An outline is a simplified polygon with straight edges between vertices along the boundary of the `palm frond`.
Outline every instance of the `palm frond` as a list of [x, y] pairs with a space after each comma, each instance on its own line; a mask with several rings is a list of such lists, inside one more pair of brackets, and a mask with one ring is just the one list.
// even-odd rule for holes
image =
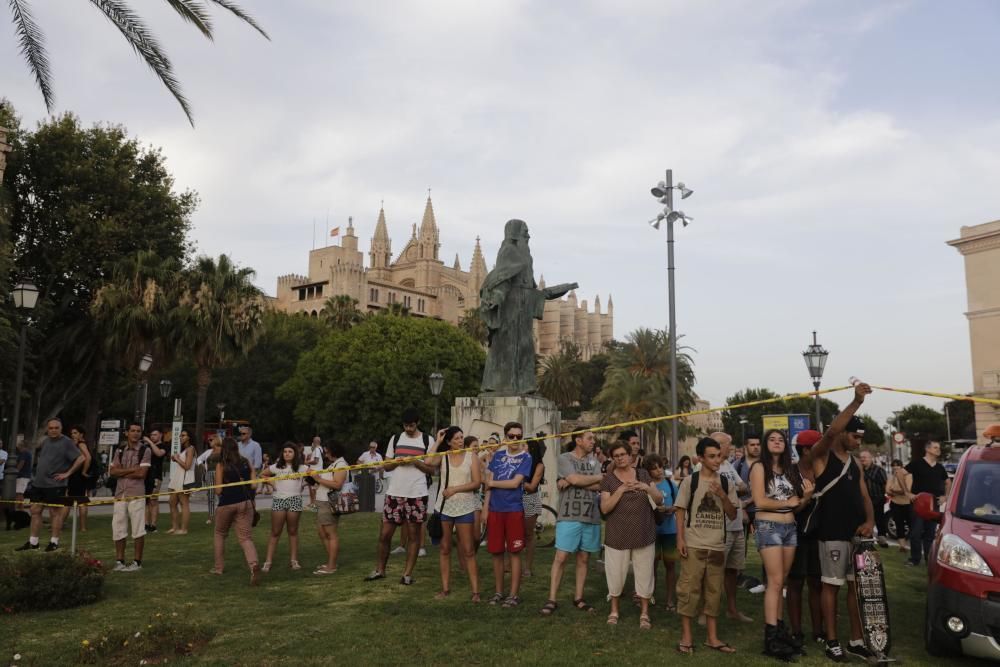
[[172, 8], [183, 18], [196, 26], [203, 35], [213, 41], [211, 17], [207, 9], [197, 0], [166, 0], [167, 4]]
[[230, 0], [208, 0], [229, 11], [239, 18], [247, 23], [270, 41], [270, 37], [256, 21], [253, 17], [240, 7]]
[[173, 74], [172, 65], [156, 39], [139, 17], [125, 4], [117, 0], [91, 0], [92, 4], [98, 8], [118, 29], [135, 51], [146, 63], [177, 100], [192, 126], [194, 125], [192, 112], [189, 104], [182, 92], [178, 81]]
[[42, 94], [47, 110], [51, 112], [54, 101], [48, 57], [44, 47], [42, 31], [34, 20], [26, 1], [20, 0], [8, 0], [13, 16], [13, 20], [21, 52], [27, 61], [30, 69]]

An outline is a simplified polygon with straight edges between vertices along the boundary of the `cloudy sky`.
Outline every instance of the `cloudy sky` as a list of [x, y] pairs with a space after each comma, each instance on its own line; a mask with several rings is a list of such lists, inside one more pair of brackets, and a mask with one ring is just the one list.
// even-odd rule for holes
[[[678, 2], [660, 0], [340, 2], [241, 0], [272, 35], [271, 43], [223, 12], [216, 12], [216, 41], [209, 42], [159, 2], [133, 2], [156, 28], [195, 111], [193, 130], [174, 101], [90, 3], [34, 2], [36, 17], [45, 28], [56, 82], [56, 111], [74, 111], [86, 122], [120, 122], [144, 141], [163, 148], [179, 186], [201, 193], [194, 234], [201, 252], [226, 253], [257, 270], [259, 286], [273, 295], [278, 274], [304, 273], [316, 219], [318, 244], [328, 215], [331, 227], [353, 216], [364, 250], [383, 199], [395, 251], [401, 250], [431, 188], [446, 262], [468, 263], [477, 234], [492, 265], [506, 219], [519, 216], [530, 224], [535, 265], [549, 282], [578, 281], [580, 299], [614, 297], [616, 338], [638, 327], [667, 327], [666, 236], [644, 224], [659, 211], [648, 191], [668, 167], [697, 193], [682, 206], [696, 221], [677, 233], [677, 313], [682, 341], [694, 348], [699, 393], [714, 404], [747, 385], [789, 392], [811, 388], [801, 355], [815, 329], [830, 352], [826, 385], [842, 385], [853, 375], [877, 384], [949, 392], [972, 390], [962, 258], [944, 242], [959, 236], [959, 228], [1000, 218], [999, 85], [1000, 8], [994, 2], [746, 0]], [[0, 46], [0, 88], [30, 125], [46, 113], [8, 27]], [[915, 398], [881, 393], [864, 408], [880, 420]]]

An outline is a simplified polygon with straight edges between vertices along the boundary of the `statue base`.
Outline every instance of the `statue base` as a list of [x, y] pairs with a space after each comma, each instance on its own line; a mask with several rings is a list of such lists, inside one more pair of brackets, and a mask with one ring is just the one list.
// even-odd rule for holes
[[[525, 438], [530, 438], [540, 431], [550, 434], [560, 434], [561, 422], [561, 413], [553, 402], [540, 396], [477, 396], [473, 397], [457, 397], [451, 412], [451, 423], [460, 427], [466, 435], [474, 435], [484, 444], [493, 432], [503, 438], [503, 424], [514, 420], [523, 425]], [[563, 439], [545, 439], [546, 450], [544, 461], [546, 469], [545, 482], [540, 488], [542, 502], [554, 508], [558, 498], [557, 481], [557, 458], [562, 451]], [[542, 513], [546, 520], [550, 519], [548, 513]]]

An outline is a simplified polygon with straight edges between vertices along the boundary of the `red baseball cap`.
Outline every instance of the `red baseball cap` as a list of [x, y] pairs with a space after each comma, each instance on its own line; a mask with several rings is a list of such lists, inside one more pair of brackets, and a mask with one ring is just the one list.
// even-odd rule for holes
[[793, 446], [811, 447], [817, 443], [822, 438], [822, 434], [815, 430], [810, 429], [801, 431], [793, 438]]

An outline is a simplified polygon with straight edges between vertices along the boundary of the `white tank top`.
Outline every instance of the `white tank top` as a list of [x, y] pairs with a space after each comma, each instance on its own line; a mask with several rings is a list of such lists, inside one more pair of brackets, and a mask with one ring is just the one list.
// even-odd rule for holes
[[[446, 500], [440, 492], [435, 504], [435, 510], [448, 516], [457, 517], [473, 512], [476, 508], [474, 491], [459, 492]], [[466, 452], [461, 465], [456, 466], [452, 465], [446, 454], [440, 470], [440, 484], [443, 485], [447, 476], [448, 488], [468, 484], [472, 478], [471, 474], [474, 457], [470, 452]]]

